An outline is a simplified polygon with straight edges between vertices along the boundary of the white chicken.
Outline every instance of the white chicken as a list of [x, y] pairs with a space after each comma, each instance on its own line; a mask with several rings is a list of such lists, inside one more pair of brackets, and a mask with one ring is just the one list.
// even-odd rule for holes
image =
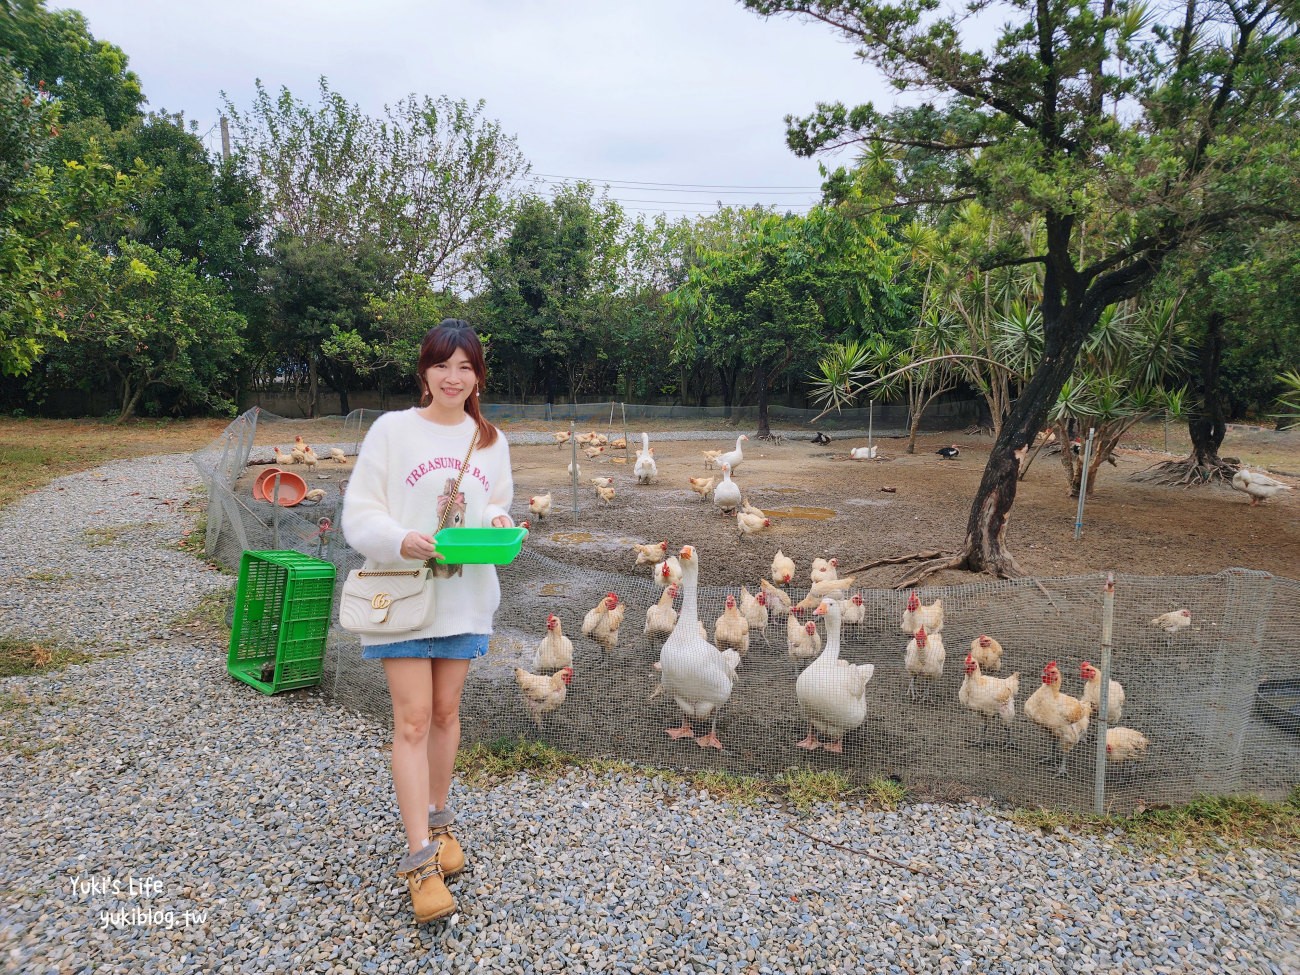
[[302, 450], [302, 462], [307, 466], [309, 471], [314, 471], [316, 466], [319, 462], [319, 458], [313, 449], [309, 445]]
[[532, 674], [518, 667], [514, 669], [515, 678], [520, 690], [523, 703], [539, 730], [542, 728], [542, 716], [560, 707], [566, 699], [568, 686], [573, 682], [573, 668], [567, 666], [556, 673], [548, 676]]
[[621, 603], [617, 594], [609, 591], [598, 604], [586, 613], [582, 626], [582, 633], [604, 648], [608, 652], [612, 652], [616, 647], [618, 636], [618, 630], [625, 612], [625, 604]]
[[581, 469], [580, 464], [570, 463], [566, 468], [566, 472], [571, 476], [581, 476]]
[[1134, 729], [1125, 727], [1116, 727], [1107, 729], [1106, 739], [1107, 765], [1121, 766], [1125, 764], [1144, 760], [1150, 743], [1144, 735]]
[[697, 601], [698, 553], [691, 545], [681, 548], [678, 558], [683, 572], [683, 607], [675, 627], [665, 642], [660, 654], [660, 673], [664, 691], [684, 713], [681, 727], [665, 729], [671, 738], [695, 737], [690, 721], [712, 719], [709, 733], [696, 739], [698, 746], [723, 749], [716, 732], [718, 712], [730, 699], [740, 658], [735, 650], [721, 651], [700, 636]]
[[970, 650], [970, 655], [979, 665], [982, 671], [1000, 672], [1003, 653], [1003, 648], [997, 640], [982, 633], [971, 641]]
[[657, 564], [661, 562], [667, 557], [668, 544], [666, 540], [657, 543], [650, 543], [646, 544], [632, 543], [637, 552], [636, 565], [648, 564]]
[[724, 451], [720, 450], [702, 450], [705, 462], [705, 469], [715, 468], [717, 459]]
[[777, 616], [782, 616], [790, 612], [792, 604], [792, 598], [784, 591], [774, 586], [765, 579], [760, 579], [760, 588], [767, 598], [767, 603], [770, 613]]
[[548, 493], [536, 496], [529, 497], [529, 511], [533, 515], [540, 521], [551, 513], [553, 501], [552, 493]]
[[607, 507], [612, 503], [616, 495], [616, 489], [612, 487], [607, 487], [597, 486], [595, 489], [600, 501]]
[[840, 601], [841, 621], [845, 624], [860, 624], [864, 621], [866, 610], [864, 600], [860, 593], [855, 592], [848, 598]]
[[1293, 487], [1266, 475], [1242, 468], [1235, 473], [1232, 479], [1232, 485], [1234, 489], [1247, 493], [1251, 498], [1250, 505], [1254, 506], [1285, 491], [1292, 491]]
[[654, 572], [654, 578], [657, 585], [664, 587], [675, 584], [680, 586], [683, 575], [682, 565], [676, 556], [669, 556], [660, 563], [658, 568]]
[[561, 621], [557, 615], [551, 613], [547, 618], [547, 634], [536, 647], [534, 657], [534, 669], [541, 671], [552, 671], [571, 666], [573, 662], [573, 646], [571, 640], [563, 635]]
[[850, 449], [851, 458], [855, 460], [873, 460], [877, 458], [878, 450], [878, 445], [855, 447]]
[[1151, 625], [1164, 629], [1166, 633], [1173, 634], [1191, 625], [1193, 616], [1189, 610], [1183, 608], [1155, 617], [1149, 621]]
[[743, 460], [743, 455], [741, 443], [748, 440], [747, 435], [742, 434], [737, 437], [735, 448], [732, 450], [718, 455], [715, 462], [719, 467], [728, 466], [734, 471], [739, 467]]
[[786, 556], [778, 549], [773, 559], [770, 574], [772, 581], [778, 585], [789, 585], [793, 580], [796, 569], [793, 560]]
[[[929, 634], [924, 627], [920, 625], [905, 649], [904, 661], [905, 669], [909, 676], [909, 697], [913, 702], [923, 699], [928, 701], [933, 700], [932, 695], [933, 685], [941, 678], [946, 655], [946, 651], [939, 633]], [[917, 677], [925, 681], [925, 689], [923, 693], [918, 693], [916, 686]]]
[[326, 490], [317, 488], [307, 491], [304, 495], [302, 501], [306, 502], [318, 504], [326, 498]]
[[813, 559], [810, 575], [811, 581], [814, 584], [824, 581], [837, 579], [838, 558], [833, 558], [829, 560], [818, 557]]
[[638, 484], [649, 484], [652, 478], [657, 476], [657, 466], [653, 456], [653, 450], [649, 447], [648, 433], [642, 432], [642, 450], [637, 453], [634, 469]]
[[677, 622], [678, 614], [673, 605], [679, 591], [677, 585], [669, 585], [664, 590], [658, 602], [650, 607], [647, 611], [643, 634], [653, 639], [660, 638], [665, 638], [671, 633]]
[[327, 455], [329, 459], [337, 463], [347, 463], [347, 458], [345, 452], [339, 448], [330, 448]]
[[747, 499], [742, 496], [740, 507], [738, 510], [746, 514], [762, 518], [767, 517], [766, 512], [759, 508], [749, 503]]
[[714, 634], [714, 643], [719, 650], [734, 649], [743, 657], [749, 650], [749, 625], [747, 620], [739, 610], [735, 595], [727, 594], [725, 610], [716, 620]]
[[1006, 678], [994, 678], [982, 674], [980, 665], [972, 654], [967, 654], [964, 663], [965, 676], [957, 697], [961, 704], [981, 717], [982, 729], [980, 740], [975, 743], [976, 747], [982, 746], [987, 738], [989, 726], [994, 719], [1000, 720], [1007, 729], [1007, 745], [1011, 744], [1011, 729], [1015, 715], [1015, 698], [1019, 688], [1019, 673], [1015, 673]]
[[568, 431], [558, 432], [551, 433], [556, 446], [560, 446], [566, 443], [570, 440], [571, 434]]
[[740, 505], [742, 493], [740, 487], [730, 479], [730, 465], [723, 462], [720, 466], [722, 473], [722, 481], [714, 488], [713, 497], [713, 503], [725, 514], [730, 514]]
[[1050, 735], [1053, 742], [1053, 755], [1048, 760], [1048, 764], [1054, 764], [1057, 751], [1061, 756], [1060, 765], [1055, 774], [1059, 777], [1067, 774], [1066, 762], [1070, 751], [1085, 735], [1089, 726], [1090, 710], [1082, 701], [1060, 692], [1061, 675], [1056, 662], [1052, 661], [1044, 667], [1042, 674], [1042, 685], [1025, 701], [1024, 712], [1027, 717]]
[[[1101, 689], [1101, 674], [1088, 660], [1081, 664], [1080, 675], [1085, 684], [1081, 699], [1090, 709], [1091, 714], [1095, 716], [1099, 713]], [[1124, 688], [1118, 680], [1110, 679], [1108, 687], [1107, 712], [1106, 719], [1109, 724], [1121, 720], [1126, 697]]]
[[[841, 643], [841, 623], [839, 603], [826, 598], [813, 612], [826, 618], [826, 648], [799, 676], [796, 682], [796, 695], [803, 713], [809, 722], [808, 737], [796, 743], [797, 747], [815, 751], [819, 746], [832, 753], [841, 753], [843, 737], [863, 724], [866, 716], [866, 688], [874, 673], [874, 664], [856, 665], [839, 659]], [[818, 731], [828, 738], [828, 742], [820, 742], [817, 737]]]
[[738, 533], [738, 537], [742, 538], [763, 531], [771, 526], [771, 520], [763, 516], [750, 514], [742, 510], [737, 510], [736, 514]]
[[692, 490], [699, 495], [701, 500], [707, 500], [712, 491], [716, 480], [712, 475], [708, 477], [688, 477], [690, 484]]
[[799, 617], [799, 610], [793, 609], [787, 617], [787, 650], [790, 660], [797, 666], [801, 666], [818, 656], [822, 649], [822, 640], [814, 621], [803, 622]]
[[610, 476], [601, 476], [588, 479], [594, 487], [603, 487], [608, 488], [614, 486], [614, 478]]
[[750, 594], [746, 587], [742, 586], [741, 591], [740, 611], [748, 623], [750, 632], [762, 635], [765, 643], [767, 642], [766, 631], [769, 620], [766, 594], [761, 590], [755, 595]]
[[924, 627], [928, 633], [939, 633], [943, 627], [943, 614], [942, 599], [936, 599], [934, 603], [927, 605], [921, 604], [918, 592], [914, 590], [909, 595], [906, 609], [903, 615], [900, 627], [904, 632], [915, 633], [917, 629]]
[[818, 605], [823, 597], [829, 597], [840, 599], [851, 589], [856, 577], [851, 577], [828, 579], [813, 584], [804, 598], [794, 605], [800, 610], [812, 610]]

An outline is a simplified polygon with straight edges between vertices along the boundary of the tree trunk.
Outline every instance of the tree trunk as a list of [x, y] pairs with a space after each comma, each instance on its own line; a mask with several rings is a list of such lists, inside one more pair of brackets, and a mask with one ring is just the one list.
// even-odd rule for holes
[[319, 377], [316, 360], [313, 355], [309, 360], [309, 387], [308, 418], [315, 418], [318, 412], [319, 396]]
[[1223, 348], [1222, 330], [1224, 319], [1221, 313], [1212, 311], [1207, 322], [1207, 333], [1200, 352], [1199, 363], [1200, 397], [1203, 408], [1191, 416], [1188, 422], [1189, 433], [1192, 441], [1192, 453], [1188, 460], [1197, 467], [1222, 468], [1230, 466], [1220, 458], [1219, 451], [1226, 433], [1226, 420], [1224, 416], [1220, 386], [1220, 370]]
[[766, 370], [761, 366], [756, 369], [757, 399], [758, 410], [757, 412], [758, 428], [756, 436], [760, 438], [766, 438], [771, 436], [768, 412], [768, 386]]
[[349, 400], [348, 392], [346, 386], [341, 386], [338, 390], [338, 394], [339, 398], [341, 415], [346, 416], [350, 413]]
[[920, 410], [913, 410], [909, 427], [909, 437], [906, 449], [906, 453], [911, 454], [915, 454], [915, 446], [922, 414]]
[[1048, 413], [1072, 371], [1080, 349], [1092, 323], [1082, 324], [1072, 317], [1080, 312], [1068, 308], [1057, 322], [1045, 321], [1046, 347], [1038, 367], [1002, 425], [991, 452], [969, 516], [966, 546], [956, 564], [976, 572], [985, 572], [1003, 577], [1019, 575], [1019, 569], [1005, 544], [1005, 531], [1017, 491], [1020, 468]]

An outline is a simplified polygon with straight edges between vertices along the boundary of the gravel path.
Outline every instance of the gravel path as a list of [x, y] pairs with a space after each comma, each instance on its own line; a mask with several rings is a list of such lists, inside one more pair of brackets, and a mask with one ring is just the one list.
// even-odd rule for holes
[[912, 806], [892, 814], [827, 803], [797, 821], [800, 829], [831, 842], [913, 865], [920, 875], [790, 832], [790, 812], [772, 803], [738, 806], [654, 777], [573, 773], [548, 783], [520, 776], [486, 791], [452, 791], [472, 869], [452, 883], [461, 908], [454, 921], [414, 926], [392, 869], [402, 847], [381, 728], [306, 691], [267, 699], [225, 676], [223, 648], [175, 621], [195, 601], [233, 582], [176, 550], [194, 515], [182, 507], [196, 478], [182, 459], [168, 457], [115, 465], [61, 480], [0, 514], [0, 634], [39, 632], [103, 652], [100, 658], [57, 674], [0, 680], [0, 966], [14, 973], [347, 971], [638, 972], [951, 972], [1028, 973], [1216, 972], [1292, 974], [1300, 970], [1300, 856], [1251, 850], [1152, 856], [1107, 839], [1026, 831], [978, 805]]

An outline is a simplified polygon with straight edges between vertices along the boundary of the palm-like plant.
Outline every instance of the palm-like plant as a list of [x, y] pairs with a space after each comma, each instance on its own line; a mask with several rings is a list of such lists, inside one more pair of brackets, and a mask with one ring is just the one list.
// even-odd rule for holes
[[1300, 422], [1300, 371], [1290, 370], [1278, 375], [1277, 379], [1285, 388], [1285, 392], [1276, 400], [1283, 409], [1276, 415], [1279, 421], [1279, 426], [1286, 427]]

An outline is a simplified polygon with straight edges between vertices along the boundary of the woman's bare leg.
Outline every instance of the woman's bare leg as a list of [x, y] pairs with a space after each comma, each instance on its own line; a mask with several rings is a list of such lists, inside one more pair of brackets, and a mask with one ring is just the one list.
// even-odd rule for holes
[[428, 804], [439, 811], [446, 807], [456, 756], [460, 741], [460, 721], [459, 712], [462, 693], [469, 667], [470, 661], [455, 659], [433, 659], [432, 664], [432, 711], [427, 748]]
[[432, 736], [430, 730], [433, 708], [433, 672], [428, 659], [408, 658], [391, 658], [382, 660], [393, 704], [394, 726], [392, 771], [396, 796], [408, 843], [408, 852], [413, 853], [421, 849], [427, 838], [428, 821], [426, 804], [430, 791], [428, 755], [431, 751]]

